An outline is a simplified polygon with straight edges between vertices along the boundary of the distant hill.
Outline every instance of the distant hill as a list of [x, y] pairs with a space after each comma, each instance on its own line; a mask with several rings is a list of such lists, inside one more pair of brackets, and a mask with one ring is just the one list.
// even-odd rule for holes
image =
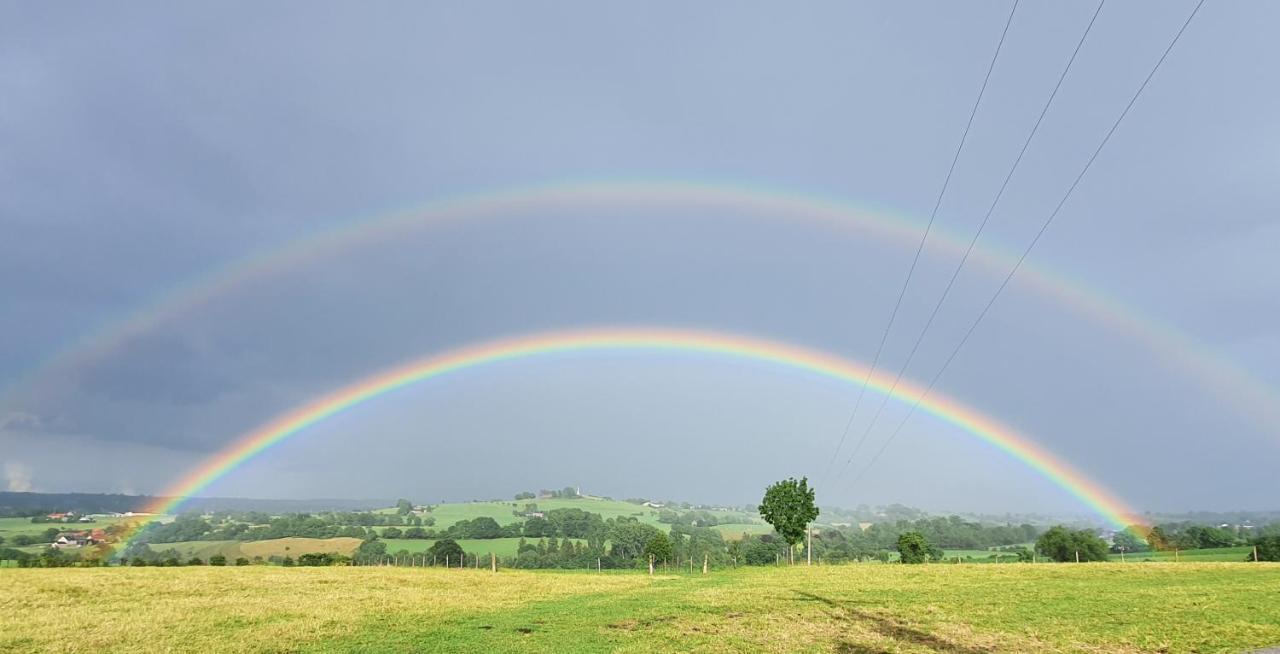
[[[24, 516], [39, 512], [58, 512], [97, 513], [141, 511], [162, 498], [155, 496], [143, 495], [67, 493], [0, 492], [0, 516]], [[304, 500], [229, 498], [191, 498], [184, 505], [184, 509], [195, 511], [259, 511], [273, 513], [313, 512], [335, 510], [349, 511], [370, 510], [394, 504], [392, 499], [308, 499]]]

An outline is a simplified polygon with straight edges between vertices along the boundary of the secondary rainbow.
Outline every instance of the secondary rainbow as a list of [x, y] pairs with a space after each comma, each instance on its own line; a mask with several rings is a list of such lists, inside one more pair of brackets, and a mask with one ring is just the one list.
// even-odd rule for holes
[[[505, 339], [447, 351], [369, 376], [288, 412], [246, 434], [175, 483], [163, 495], [171, 499], [161, 500], [147, 510], [158, 515], [177, 512], [182, 503], [266, 450], [347, 409], [408, 386], [462, 370], [519, 359], [582, 352], [653, 351], [711, 355], [771, 364], [858, 385], [866, 378], [869, 391], [888, 394], [893, 380], [879, 371], [867, 378], [868, 367], [832, 354], [790, 344], [727, 333], [680, 329], [635, 327], [558, 331]], [[1098, 484], [999, 421], [935, 392], [921, 400], [919, 410], [954, 426], [1008, 454], [1071, 495], [1117, 528], [1144, 523], [1142, 518]], [[891, 396], [904, 403], [914, 402], [923, 390], [911, 383], [900, 383]]]
[[[136, 338], [207, 303], [268, 276], [280, 274], [362, 246], [374, 245], [442, 223], [523, 216], [536, 211], [628, 208], [729, 210], [745, 219], [780, 220], [853, 230], [873, 238], [915, 245], [923, 224], [885, 211], [862, 208], [827, 198], [754, 186], [672, 180], [593, 180], [513, 188], [443, 199], [409, 210], [361, 217], [228, 264], [172, 289], [114, 323], [102, 324], [19, 378], [0, 397], [0, 419], [5, 409], [40, 412], [36, 405], [43, 393], [55, 398], [62, 389], [72, 387], [75, 373]], [[1021, 269], [1015, 282], [1133, 339], [1167, 365], [1182, 371], [1205, 391], [1246, 412], [1271, 433], [1280, 429], [1280, 393], [1255, 375], [1197, 343], [1194, 338], [1076, 280], [1029, 263]], [[1013, 263], [1009, 253], [982, 242], [971, 260], [979, 268], [1002, 275]], [[929, 239], [929, 248], [954, 254], [963, 251], [968, 238], [936, 225]]]

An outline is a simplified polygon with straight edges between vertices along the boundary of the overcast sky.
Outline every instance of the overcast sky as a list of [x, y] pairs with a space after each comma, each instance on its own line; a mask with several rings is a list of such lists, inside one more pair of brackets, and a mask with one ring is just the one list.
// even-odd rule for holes
[[[212, 270], [354, 220], [455, 196], [580, 179], [667, 179], [772, 189], [849, 203], [924, 224], [934, 203], [1011, 5], [1006, 2], [664, 3], [228, 3], [2, 4], [0, 38], [0, 386], [8, 389], [0, 420], [0, 481], [11, 490], [157, 493], [243, 432], [317, 395], [401, 362], [467, 343], [543, 330], [598, 325], [668, 325], [755, 335], [870, 362], [911, 259], [915, 243], [735, 208], [655, 201], [518, 210], [402, 233], [388, 241], [359, 244], [213, 297], [54, 377], [47, 362]], [[705, 357], [600, 353], [499, 364], [419, 385], [329, 420], [253, 461], [207, 490], [217, 496], [469, 499], [572, 484], [603, 494], [746, 503], [777, 477], [823, 474], [858, 389], [785, 369]], [[1265, 398], [1280, 381], [1280, 89], [1272, 82], [1280, 56], [1280, 4], [1263, 1], [1207, 2], [1029, 260], [1105, 293], [1135, 313], [1183, 331], [1200, 350], [1255, 377]], [[1238, 388], [1213, 388], [1139, 334], [1113, 329], [1018, 277], [939, 383], [940, 391], [1018, 430], [1139, 509], [1273, 508], [1280, 425], [1228, 401]], [[1021, 251], [1190, 12], [1195, 2], [1108, 2], [979, 246]], [[936, 222], [939, 229], [972, 234], [1096, 5], [1027, 0], [1018, 10]], [[945, 424], [919, 414], [856, 486], [848, 472], [818, 490], [824, 504], [903, 502], [937, 510], [1083, 512], [1073, 498], [1002, 453]], [[926, 384], [1000, 279], [988, 267], [966, 273], [906, 375]], [[927, 247], [880, 364], [896, 373], [956, 260], [953, 251]], [[892, 403], [868, 443], [879, 445], [905, 410]]]

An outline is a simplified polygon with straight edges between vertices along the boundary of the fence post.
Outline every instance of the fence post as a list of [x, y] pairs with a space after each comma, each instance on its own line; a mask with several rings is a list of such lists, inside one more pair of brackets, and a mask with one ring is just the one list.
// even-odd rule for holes
[[707, 574], [708, 572], [709, 555], [706, 553], [704, 553], [704, 562], [702, 570], [702, 574]]
[[1075, 562], [1078, 563], [1080, 562], [1078, 549], [1075, 552]]
[[496, 573], [497, 568], [496, 567], [496, 553], [491, 552], [491, 571]]
[[653, 577], [654, 571], [654, 558], [653, 554], [649, 554], [649, 575]]
[[1258, 562], [1259, 558], [1258, 557], [1258, 552], [1257, 545], [1253, 545], [1252, 554], [1253, 552], [1253, 560], [1254, 562]]

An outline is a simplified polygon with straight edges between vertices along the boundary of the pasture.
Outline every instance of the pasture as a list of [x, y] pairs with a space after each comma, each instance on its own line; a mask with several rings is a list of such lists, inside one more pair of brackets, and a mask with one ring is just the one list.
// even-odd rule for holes
[[872, 565], [772, 567], [650, 577], [640, 572], [597, 573], [330, 567], [0, 569], [0, 651], [161, 651], [427, 651], [646, 652], [650, 651], [991, 652], [1237, 652], [1280, 643], [1280, 565], [1232, 563], [1134, 564], [1069, 565]]
[[361, 539], [345, 537], [322, 539], [293, 537], [255, 541], [189, 541], [169, 543], [157, 543], [149, 545], [152, 551], [159, 553], [169, 549], [177, 550], [183, 558], [197, 557], [207, 561], [210, 556], [221, 554], [231, 561], [238, 557], [268, 559], [273, 556], [290, 556], [295, 557], [307, 553], [334, 553], [351, 555], [361, 543]]
[[[1245, 562], [1252, 552], [1252, 548], [1247, 546], [1218, 548], [1183, 550], [1178, 552], [1170, 551], [1131, 553], [1125, 555], [1126, 560], [1137, 561], [1182, 562]], [[1119, 559], [1119, 555], [1112, 554], [1112, 558]]]
[[[457, 539], [457, 543], [461, 546], [468, 556], [476, 555], [487, 556], [492, 553], [500, 557], [513, 557], [517, 555], [520, 538], [500, 538], [496, 539]], [[415, 554], [419, 554], [429, 549], [436, 541], [432, 539], [382, 539], [386, 545], [388, 554], [393, 555], [403, 550]], [[587, 543], [585, 539], [569, 539], [579, 544]], [[527, 538], [526, 542], [534, 544], [539, 540], [535, 538]]]

